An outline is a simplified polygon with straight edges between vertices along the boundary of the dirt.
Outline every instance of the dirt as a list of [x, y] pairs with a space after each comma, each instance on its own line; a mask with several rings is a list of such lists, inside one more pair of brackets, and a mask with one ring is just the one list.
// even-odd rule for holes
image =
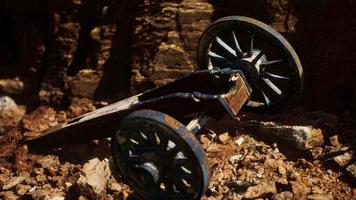
[[[198, 136], [205, 150], [210, 170], [211, 178], [208, 191], [201, 199], [252, 199], [257, 198], [274, 199], [353, 199], [356, 194], [356, 178], [351, 176], [344, 168], [335, 165], [329, 159], [346, 151], [353, 152], [351, 144], [343, 140], [343, 134], [336, 132], [325, 145], [304, 151], [285, 148], [276, 141], [266, 141], [255, 133], [245, 129], [243, 125], [248, 118], [262, 118], [266, 117], [248, 113], [241, 113], [240, 120], [232, 120], [227, 117], [219, 121], [211, 120], [205, 128], [202, 135]], [[110, 142], [106, 139], [98, 141], [89, 141], [85, 144], [66, 146], [59, 148], [37, 151], [33, 149], [29, 150], [23, 142], [24, 134], [29, 127], [51, 127], [54, 121], [63, 121], [63, 115], [57, 114], [70, 111], [57, 111], [49, 107], [40, 107], [30, 114], [24, 117], [23, 123], [5, 135], [0, 138], [0, 197], [6, 199], [16, 199], [21, 197], [40, 199], [138, 199], [138, 197], [120, 177], [113, 164], [110, 151]], [[341, 131], [340, 126], [344, 127], [344, 121], [336, 117], [339, 121], [332, 127]], [[329, 138], [328, 130], [323, 129], [324, 137]], [[285, 113], [286, 118], [292, 119], [293, 113]], [[306, 121], [312, 121], [313, 117], [301, 117]], [[349, 132], [354, 130], [344, 130], [345, 134]], [[314, 115], [311, 113], [305, 113], [306, 116]], [[110, 167], [110, 173], [105, 169]], [[99, 180], [91, 183], [90, 180]]]

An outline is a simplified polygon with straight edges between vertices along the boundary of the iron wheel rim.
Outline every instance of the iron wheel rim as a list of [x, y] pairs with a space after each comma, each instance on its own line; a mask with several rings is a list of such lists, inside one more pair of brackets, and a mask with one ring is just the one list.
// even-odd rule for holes
[[[199, 199], [205, 192], [208, 186], [209, 180], [209, 175], [204, 151], [200, 144], [192, 133], [186, 129], [186, 127], [173, 118], [163, 113], [149, 110], [141, 110], [133, 113], [123, 120], [120, 129], [113, 137], [112, 142], [112, 152], [115, 164], [129, 185], [143, 198], [153, 199]], [[154, 185], [147, 190], [146, 184], [140, 184], [137, 177], [141, 172], [137, 171], [134, 165], [139, 166], [150, 161], [144, 157], [149, 153], [158, 154], [161, 164], [156, 164], [155, 158], [153, 162], [159, 172], [160, 176], [157, 182], [151, 180], [148, 182]], [[131, 134], [129, 130], [138, 125], [139, 123], [142, 128], [132, 129], [135, 131], [149, 128], [159, 132], [144, 132]], [[128, 142], [119, 144], [118, 140], [122, 140], [122, 136]], [[141, 153], [138, 149], [133, 150], [133, 146], [141, 146]], [[131, 156], [128, 150], [135, 151]], [[174, 156], [167, 157], [167, 153], [171, 155], [172, 151]], [[144, 171], [149, 171], [151, 176], [154, 166], [151, 171], [144, 169]], [[170, 142], [176, 146], [169, 146]], [[161, 144], [165, 141], [167, 146]], [[153, 127], [147, 127], [151, 125], [155, 126]], [[162, 131], [167, 133], [158, 133]], [[134, 160], [132, 163], [130, 159]], [[159, 142], [157, 141], [158, 136]]]
[[[246, 73], [244, 73], [253, 89], [251, 97], [244, 107], [254, 111], [266, 111], [277, 110], [297, 100], [302, 95], [303, 81], [303, 71], [301, 63], [295, 51], [288, 41], [279, 33], [269, 26], [261, 22], [251, 18], [239, 16], [230, 16], [218, 20], [211, 25], [202, 35], [199, 42], [197, 54], [198, 64], [200, 69], [211, 69], [215, 67], [223, 68], [228, 67], [240, 69]], [[252, 48], [251, 43], [246, 37], [252, 34]], [[254, 60], [251, 51], [255, 51], [255, 55], [258, 59]], [[249, 70], [249, 66], [253, 65], [255, 69]], [[246, 66], [242, 66], [243, 62], [247, 63]], [[257, 62], [259, 62], [257, 70]], [[215, 50], [220, 48], [220, 51]], [[273, 48], [266, 48], [269, 46]]]

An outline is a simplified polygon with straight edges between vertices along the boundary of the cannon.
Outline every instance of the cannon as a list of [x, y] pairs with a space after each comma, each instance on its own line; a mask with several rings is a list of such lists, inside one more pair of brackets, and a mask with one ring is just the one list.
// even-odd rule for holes
[[254, 112], [269, 112], [289, 105], [301, 96], [303, 84], [303, 70], [297, 54], [285, 38], [266, 24], [251, 18], [239, 16], [229, 16], [215, 21], [202, 35], [197, 48], [197, 56], [198, 70], [165, 85], [147, 91], [83, 115], [44, 132], [35, 137], [26, 139], [29, 146], [38, 145], [46, 147], [67, 144], [73, 144], [94, 139], [111, 138], [112, 157], [117, 168], [128, 185], [144, 199], [199, 199], [207, 190], [209, 182], [209, 169], [204, 151], [196, 136], [200, 131], [209, 118], [218, 118], [227, 114], [235, 119], [240, 110], [244, 109]]

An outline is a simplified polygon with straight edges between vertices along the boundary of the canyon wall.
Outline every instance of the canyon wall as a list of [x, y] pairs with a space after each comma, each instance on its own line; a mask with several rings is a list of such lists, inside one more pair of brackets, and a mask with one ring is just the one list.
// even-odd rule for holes
[[[242, 15], [255, 18], [269, 24], [287, 37], [297, 52], [304, 67], [305, 87], [301, 104], [312, 110], [323, 109], [330, 112], [341, 113], [347, 111], [356, 113], [356, 65], [355, 47], [356, 23], [356, 1], [350, 0], [333, 1], [329, 0], [227, 0], [223, 1], [213, 0], [87, 0], [34, 0], [30, 1], [4, 0], [0, 7], [0, 93], [12, 96], [21, 103], [28, 104], [50, 103], [52, 105], [68, 105], [76, 98], [103, 99], [116, 100], [166, 82], [196, 69], [195, 49], [200, 35], [213, 20], [229, 15]], [[20, 83], [14, 86], [8, 83], [16, 79]]]

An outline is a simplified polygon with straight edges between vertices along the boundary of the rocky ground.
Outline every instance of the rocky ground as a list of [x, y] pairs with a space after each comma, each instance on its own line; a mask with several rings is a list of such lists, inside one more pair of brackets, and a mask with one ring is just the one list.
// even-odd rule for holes
[[[327, 199], [355, 199], [356, 191], [355, 157], [354, 153], [356, 132], [355, 128], [355, 121], [346, 113], [340, 116], [319, 112], [306, 113], [301, 109], [278, 115], [266, 115], [246, 113], [241, 113], [239, 120], [232, 120], [227, 118], [217, 121], [211, 120], [199, 138], [205, 149], [211, 173], [211, 179], [208, 191], [202, 199], [312, 199], [316, 200]], [[115, 173], [110, 153], [109, 140], [105, 139], [74, 146], [65, 146], [55, 149], [49, 149], [37, 153], [27, 147], [23, 142], [24, 136], [31, 135], [56, 125], [78, 115], [92, 110], [104, 104], [85, 100], [73, 105], [67, 111], [55, 110], [50, 107], [39, 107], [29, 114], [24, 115], [24, 108], [15, 104], [10, 98], [2, 99], [0, 118], [9, 125], [3, 127], [0, 139], [0, 199], [46, 199], [56, 200], [65, 199], [137, 199], [137, 195], [120, 179], [120, 175]], [[309, 134], [313, 134], [313, 140], [308, 140]], [[298, 140], [290, 140], [298, 137], [303, 138]]]

